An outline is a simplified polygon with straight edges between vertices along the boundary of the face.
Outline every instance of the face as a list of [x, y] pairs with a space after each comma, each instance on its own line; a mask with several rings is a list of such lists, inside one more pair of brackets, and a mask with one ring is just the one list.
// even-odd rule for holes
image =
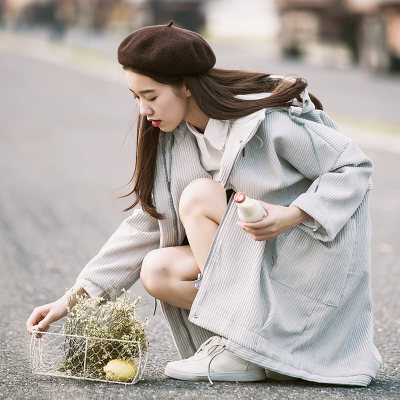
[[189, 98], [191, 94], [184, 84], [179, 89], [174, 86], [160, 83], [147, 76], [131, 71], [125, 71], [128, 86], [139, 105], [139, 111], [141, 115], [152, 121], [153, 126], [158, 126], [163, 132], [170, 132], [176, 128], [185, 117], [188, 111]]

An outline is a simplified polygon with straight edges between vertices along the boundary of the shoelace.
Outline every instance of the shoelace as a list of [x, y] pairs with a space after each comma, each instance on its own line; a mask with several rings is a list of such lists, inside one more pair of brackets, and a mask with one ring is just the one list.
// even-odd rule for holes
[[213, 382], [211, 379], [211, 370], [210, 372], [211, 364], [212, 360], [218, 355], [222, 353], [225, 350], [226, 346], [225, 344], [221, 343], [221, 339], [219, 336], [215, 336], [210, 338], [205, 342], [201, 345], [201, 347], [197, 350], [195, 354], [197, 354], [203, 351], [207, 352], [208, 355], [211, 355], [215, 349], [218, 349], [213, 355], [210, 360], [208, 364], [208, 367], [207, 376], [210, 383], [210, 386], [213, 386]]

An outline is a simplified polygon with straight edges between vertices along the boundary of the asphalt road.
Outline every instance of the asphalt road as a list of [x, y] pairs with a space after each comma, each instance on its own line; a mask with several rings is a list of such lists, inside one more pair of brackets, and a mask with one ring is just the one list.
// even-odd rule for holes
[[[217, 383], [212, 388], [206, 383], [181, 382], [165, 378], [163, 374], [165, 363], [178, 357], [160, 310], [152, 317], [152, 299], [145, 294], [139, 283], [132, 288], [132, 297], [144, 295], [140, 317], [150, 317], [149, 335], [151, 347], [144, 381], [132, 386], [117, 385], [51, 377], [32, 374], [29, 362], [29, 347], [31, 336], [25, 331], [25, 322], [34, 307], [56, 300], [73, 284], [80, 270], [96, 253], [127, 215], [120, 212], [130, 201], [113, 199], [127, 190], [116, 190], [127, 183], [131, 176], [134, 144], [134, 122], [133, 101], [125, 87], [61, 67], [2, 50], [0, 54], [0, 225], [0, 316], [0, 399], [148, 399], [152, 398], [291, 399], [389, 399], [400, 398], [399, 341], [400, 325], [399, 266], [400, 246], [397, 237], [399, 223], [400, 191], [399, 155], [366, 146], [362, 148], [373, 160], [375, 167], [371, 207], [373, 230], [372, 263], [372, 284], [375, 318], [375, 342], [385, 361], [377, 378], [367, 389], [308, 383], [279, 383], [268, 381], [253, 384]], [[337, 73], [320, 72], [322, 80], [334, 79]], [[371, 85], [365, 89], [369, 94], [381, 85], [371, 80]], [[373, 95], [384, 97], [386, 92], [384, 84], [382, 91]]]

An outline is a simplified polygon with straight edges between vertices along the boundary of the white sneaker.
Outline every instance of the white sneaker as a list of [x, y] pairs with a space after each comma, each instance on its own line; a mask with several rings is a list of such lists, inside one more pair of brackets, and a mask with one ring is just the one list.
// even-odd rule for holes
[[212, 385], [211, 377], [217, 381], [238, 381], [242, 382], [253, 381], [258, 381], [266, 379], [265, 370], [257, 365], [240, 358], [226, 348], [227, 339], [217, 336], [213, 336], [203, 343], [194, 355], [190, 358], [177, 361], [169, 362], [165, 369], [165, 374], [169, 377], [181, 380], [191, 380], [196, 381], [208, 379]]

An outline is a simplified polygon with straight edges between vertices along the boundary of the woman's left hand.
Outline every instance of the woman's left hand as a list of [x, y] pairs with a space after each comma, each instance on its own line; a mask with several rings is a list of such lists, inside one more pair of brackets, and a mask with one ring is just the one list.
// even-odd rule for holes
[[292, 206], [287, 207], [278, 205], [271, 204], [258, 200], [266, 212], [266, 217], [260, 221], [252, 223], [248, 223], [239, 221], [238, 225], [256, 241], [261, 241], [270, 239], [275, 237], [310, 218], [310, 216], [299, 208]]

